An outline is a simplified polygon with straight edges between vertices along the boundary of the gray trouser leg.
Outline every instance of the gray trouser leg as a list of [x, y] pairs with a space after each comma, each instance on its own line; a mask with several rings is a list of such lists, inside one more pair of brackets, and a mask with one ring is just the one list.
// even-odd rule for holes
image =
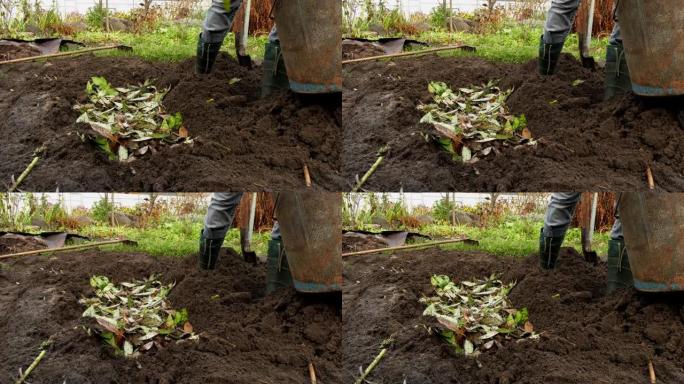
[[274, 221], [274, 223], [271, 234], [271, 239], [277, 241], [278, 241], [282, 240], [280, 230], [279, 223], [278, 221]]
[[239, 204], [243, 194], [242, 192], [220, 192], [213, 194], [204, 221], [204, 236], [209, 239], [224, 239], [232, 224], [237, 207]]
[[573, 192], [564, 192], [560, 193], [553, 193], [548, 205], [544, 221], [543, 234], [547, 237], [559, 237], [565, 235], [565, 234], [571, 223], [576, 206], [581, 197], [581, 193]]
[[618, 22], [616, 22], [610, 36], [609, 41], [610, 44], [615, 45], [621, 43], [622, 43], [621, 33], [620, 28], [620, 26]]
[[544, 44], [554, 44], [564, 42], [572, 27], [577, 10], [580, 4], [580, 0], [552, 0], [550, 9], [549, 9], [544, 29], [543, 40]]
[[278, 42], [279, 41], [279, 37], [278, 34], [277, 27], [275, 24], [269, 34], [268, 38], [269, 42], [274, 43]]
[[230, 9], [225, 9], [224, 0], [212, 0], [212, 3], [208, 11], [202, 27], [202, 41], [205, 43], [221, 43], [231, 28], [236, 13], [241, 6], [242, 0], [230, 0]]
[[610, 236], [611, 240], [624, 240], [624, 239], [621, 222], [619, 215], [616, 215], [616, 219], [613, 226], [611, 230]]

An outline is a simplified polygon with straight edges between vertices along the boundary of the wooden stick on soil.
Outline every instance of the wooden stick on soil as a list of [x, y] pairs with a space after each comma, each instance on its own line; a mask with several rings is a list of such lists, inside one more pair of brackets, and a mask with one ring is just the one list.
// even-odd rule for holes
[[455, 46], [448, 46], [415, 51], [398, 53], [396, 54], [382, 55], [342, 61], [342, 64], [347, 64], [354, 63], [377, 60], [382, 59], [400, 57], [411, 56], [429, 53], [448, 50], [461, 49], [470, 50], [474, 50], [474, 47], [465, 45], [457, 45]]
[[309, 373], [311, 384], [317, 384], [317, 380], [315, 370], [312, 362], [310, 361], [308, 365]]
[[364, 175], [362, 178], [356, 185], [352, 190], [352, 192], [358, 192], [359, 190], [365, 183], [372, 174], [373, 174], [384, 159], [384, 155], [382, 155], [378, 157], [376, 161], [371, 167]]
[[83, 53], [93, 52], [96, 51], [114, 49], [131, 50], [131, 47], [119, 44], [114, 45], [110, 45], [99, 47], [88, 48], [71, 51], [57, 53], [44, 55], [34, 56], [23, 58], [15, 59], [4, 61], [0, 61], [0, 65], [18, 63], [38, 60], [58, 57], [62, 57], [76, 55]]
[[305, 182], [307, 187], [311, 187], [312, 184], [310, 175], [309, 170], [307, 164], [304, 164], [303, 167]]
[[43, 349], [33, 362], [26, 370], [16, 382], [15, 384], [21, 384], [27, 379], [30, 374], [36, 367], [40, 362], [46, 354], [48, 352], [44, 349]]
[[656, 384], [656, 382], [657, 382], [653, 364], [651, 359], [649, 359], [648, 363], [648, 367], [650, 379], [650, 383], [652, 384]]
[[40, 159], [40, 157], [36, 155], [28, 166], [21, 174], [18, 178], [9, 189], [9, 192], [14, 192], [30, 173], [33, 169], [38, 163]]
[[444, 244], [448, 244], [460, 242], [474, 241], [469, 238], [464, 237], [462, 238], [452, 239], [432, 242], [428, 242], [416, 244], [400, 246], [392, 247], [380, 248], [376, 249], [353, 252], [345, 253], [342, 254], [342, 257], [362, 255], [378, 253], [389, 251], [410, 249], [422, 247], [429, 247]]
[[373, 361], [365, 370], [361, 376], [355, 381], [355, 384], [362, 384], [366, 378], [378, 364], [383, 357], [387, 351], [387, 349], [383, 348]]
[[652, 190], [655, 188], [654, 180], [652, 171], [650, 166], [648, 164], [646, 167], [647, 182], [648, 180], [649, 189]]
[[38, 254], [45, 253], [49, 253], [73, 250], [77, 250], [95, 247], [103, 245], [115, 244], [120, 243], [127, 243], [135, 245], [137, 243], [133, 241], [125, 239], [121, 239], [119, 240], [111, 240], [91, 243], [55, 248], [42, 249], [11, 254], [3, 255], [0, 256], [0, 260], [13, 257], [33, 255]]

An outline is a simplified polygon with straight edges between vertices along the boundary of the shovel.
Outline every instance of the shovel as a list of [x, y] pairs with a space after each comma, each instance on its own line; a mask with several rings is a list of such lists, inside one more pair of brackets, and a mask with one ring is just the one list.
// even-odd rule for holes
[[596, 66], [596, 63], [594, 59], [590, 54], [591, 41], [593, 28], [593, 23], [595, 7], [595, 0], [591, 0], [587, 19], [586, 20], [586, 28], [581, 28], [584, 26], [578, 26], [578, 32], [579, 48], [582, 64], [584, 68], [595, 70]]
[[240, 66], [243, 66], [251, 69], [253, 65], [252, 59], [247, 53], [248, 37], [250, 22], [251, 4], [251, 0], [246, 0], [244, 4], [244, 15], [243, 30], [235, 34], [236, 45], [235, 43], [236, 51], [236, 55]]
[[255, 252], [251, 250], [251, 242], [253, 233], [254, 221], [255, 223], [256, 203], [257, 193], [252, 193], [251, 199], [249, 220], [247, 228], [240, 228], [241, 236], [241, 248], [243, 257], [246, 262], [256, 265], [257, 261], [257, 257]]
[[591, 212], [589, 218], [589, 223], [584, 222], [582, 226], [581, 237], [583, 255], [585, 260], [586, 261], [595, 265], [598, 263], [598, 257], [596, 252], [592, 250], [591, 244], [595, 227], [596, 215], [597, 207], [598, 193], [593, 193], [592, 197]]

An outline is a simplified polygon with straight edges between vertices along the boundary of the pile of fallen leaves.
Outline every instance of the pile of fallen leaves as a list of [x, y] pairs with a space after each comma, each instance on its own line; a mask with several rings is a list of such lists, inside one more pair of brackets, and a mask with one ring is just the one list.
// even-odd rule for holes
[[153, 275], [146, 279], [129, 282], [122, 282], [116, 285], [104, 276], [93, 276], [89, 281], [95, 292], [95, 297], [83, 298], [78, 302], [88, 307], [83, 313], [83, 317], [94, 318], [98, 328], [88, 329], [89, 334], [93, 332], [102, 338], [104, 342], [126, 357], [137, 357], [140, 353], [156, 348], [162, 348], [165, 343], [198, 340], [199, 336], [194, 334], [192, 326], [188, 320], [188, 314], [186, 309], [173, 310], [166, 299], [175, 283], [165, 285]]
[[526, 144], [534, 144], [531, 133], [526, 126], [527, 122], [524, 115], [516, 116], [510, 113], [506, 101], [513, 90], [501, 91], [493, 80], [486, 85], [467, 88], [459, 88], [455, 92], [442, 82], [431, 82], [428, 86], [428, 90], [433, 96], [433, 103], [419, 105], [418, 110], [426, 112], [419, 122], [431, 124], [434, 128], [434, 132], [427, 135], [428, 139], [434, 139], [458, 161], [466, 163], [473, 163], [491, 154], [499, 152], [494, 142], [515, 146]]
[[515, 283], [506, 285], [494, 275], [488, 278], [469, 281], [452, 282], [448, 276], [442, 275], [435, 275], [430, 278], [435, 291], [435, 296], [421, 298], [420, 302], [427, 305], [422, 315], [433, 317], [437, 320], [437, 325], [428, 328], [430, 333], [437, 333], [444, 341], [453, 346], [457, 353], [462, 353], [468, 356], [475, 356], [495, 346], [500, 347], [503, 340], [509, 339], [538, 338], [538, 334], [534, 333], [533, 325], [528, 321], [528, 312], [526, 308], [518, 310], [512, 307], [507, 298], [509, 292], [514, 287]]
[[81, 137], [92, 141], [113, 160], [128, 162], [144, 156], [148, 153], [155, 152], [162, 146], [180, 143], [192, 143], [180, 113], [170, 114], [165, 111], [162, 101], [169, 89], [159, 90], [149, 80], [140, 85], [114, 88], [102, 77], [92, 77], [86, 88], [88, 102], [83, 104], [77, 103], [73, 108], [81, 113], [76, 122], [90, 125], [91, 133]]

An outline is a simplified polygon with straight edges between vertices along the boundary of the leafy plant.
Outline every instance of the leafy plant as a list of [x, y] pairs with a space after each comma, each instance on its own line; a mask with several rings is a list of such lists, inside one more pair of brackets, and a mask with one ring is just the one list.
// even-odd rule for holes
[[92, 77], [86, 87], [89, 103], [75, 105], [74, 109], [82, 113], [76, 122], [90, 125], [92, 131], [88, 138], [113, 160], [128, 162], [144, 156], [149, 152], [156, 152], [161, 146], [180, 142], [191, 143], [180, 113], [170, 114], [165, 112], [162, 101], [169, 89], [160, 91], [148, 80], [137, 86], [133, 86], [114, 88], [104, 77]]
[[527, 122], [524, 115], [516, 116], [511, 114], [505, 102], [513, 90], [501, 91], [493, 80], [485, 85], [466, 88], [459, 88], [455, 92], [443, 82], [430, 82], [427, 89], [433, 96], [433, 103], [419, 105], [418, 109], [426, 113], [419, 122], [431, 124], [435, 131], [430, 137], [434, 137], [439, 145], [446, 151], [452, 154], [454, 159], [467, 163], [473, 163], [489, 155], [498, 151], [494, 145], [497, 141], [509, 145], [534, 144], [530, 132], [526, 127]]
[[104, 223], [108, 221], [109, 213], [114, 210], [114, 206], [112, 202], [111, 203], [108, 197], [106, 193], [101, 199], [94, 203], [91, 209], [91, 214], [92, 218], [98, 222]]
[[199, 336], [194, 334], [192, 326], [188, 320], [187, 309], [173, 310], [166, 299], [175, 283], [165, 285], [153, 275], [146, 279], [120, 283], [116, 286], [107, 276], [91, 276], [90, 283], [95, 295], [78, 301], [87, 307], [82, 316], [95, 319], [98, 327], [93, 330], [107, 344], [126, 357], [134, 358], [155, 347], [159, 348], [170, 341], [198, 340]]
[[421, 298], [420, 302], [426, 305], [423, 315], [436, 318], [438, 325], [429, 328], [430, 332], [435, 332], [444, 341], [453, 346], [454, 350], [467, 356], [477, 356], [483, 351], [490, 349], [495, 346], [500, 347], [503, 340], [514, 338], [518, 339], [527, 338], [536, 339], [540, 336], [534, 332], [533, 326], [528, 320], [528, 312], [526, 308], [518, 309], [513, 308], [507, 298], [509, 292], [514, 287], [515, 283], [505, 284], [494, 274], [487, 278], [455, 283], [447, 275], [433, 275], [430, 280], [435, 292], [435, 296]]
[[85, 17], [85, 21], [89, 28], [93, 30], [102, 30], [105, 24], [105, 20], [108, 14], [108, 11], [101, 0], [95, 2], [93, 7], [88, 8]]

